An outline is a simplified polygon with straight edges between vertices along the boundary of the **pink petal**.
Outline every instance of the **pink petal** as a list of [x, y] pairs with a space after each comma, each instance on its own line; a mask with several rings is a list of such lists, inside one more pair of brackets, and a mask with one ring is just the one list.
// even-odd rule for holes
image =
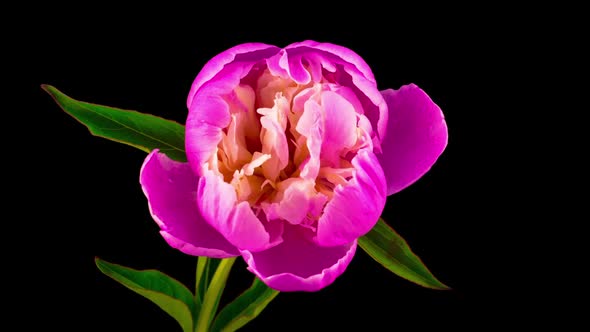
[[351, 50], [341, 46], [328, 43], [322, 43], [309, 40], [292, 44], [284, 48], [284, 52], [288, 55], [289, 60], [282, 63], [288, 63], [287, 71], [292, 74], [297, 73], [299, 74], [298, 78], [303, 82], [309, 82], [309, 75], [300, 74], [304, 69], [301, 59], [305, 59], [309, 63], [314, 63], [309, 67], [313, 74], [315, 64], [320, 62], [322, 67], [331, 72], [336, 70], [335, 64], [341, 65], [344, 71], [335, 76], [337, 83], [345, 86], [354, 87], [355, 92], [363, 105], [365, 115], [367, 116], [380, 140], [385, 134], [385, 127], [387, 123], [387, 106], [377, 88], [374, 76], [369, 66], [358, 54]]
[[289, 75], [287, 67], [288, 60], [287, 53], [282, 49], [279, 53], [273, 56], [266, 60], [268, 68], [272, 75], [277, 76], [288, 79]]
[[[302, 62], [302, 54], [294, 54], [288, 53], [288, 65], [286, 62], [283, 66], [283, 62], [278, 62], [287, 70], [289, 77], [293, 79], [297, 83], [301, 85], [305, 85], [309, 83], [312, 78], [310, 74], [304, 66]], [[285, 59], [284, 56], [281, 60]]]
[[364, 113], [370, 121], [373, 129], [377, 132], [379, 140], [380, 142], [385, 135], [386, 125], [388, 120], [387, 105], [383, 97], [377, 88], [374, 82], [367, 79], [359, 75], [355, 74], [354, 69], [345, 67], [345, 71], [350, 75], [350, 79], [343, 74], [339, 80], [341, 84], [348, 86], [352, 86], [363, 106]]
[[364, 77], [374, 82], [375, 80], [373, 73], [368, 65], [358, 54], [351, 50], [347, 48], [341, 46], [328, 43], [321, 43], [310, 40], [294, 43], [285, 47], [286, 50], [295, 49], [299, 47], [308, 47], [326, 52], [337, 56], [349, 63], [354, 65]]
[[396, 193], [415, 182], [430, 169], [444, 150], [447, 144], [447, 128], [442, 111], [430, 98], [426, 93], [414, 84], [402, 86], [399, 90], [390, 89], [382, 91], [389, 109], [389, 120], [387, 126], [387, 134], [382, 142], [382, 149], [383, 153], [378, 155], [387, 180], [387, 196]]
[[277, 101], [273, 109], [259, 109], [258, 112], [263, 115], [260, 119], [260, 123], [263, 128], [261, 132], [260, 140], [262, 144], [262, 153], [271, 155], [271, 159], [266, 162], [262, 165], [262, 170], [266, 178], [275, 181], [279, 175], [280, 171], [284, 169], [287, 165], [289, 160], [289, 150], [287, 140], [285, 133], [287, 113], [289, 110], [289, 102], [284, 98]]
[[277, 53], [280, 49], [273, 46], [262, 44], [243, 44], [230, 49], [218, 55], [208, 62], [198, 75], [193, 84], [187, 100], [189, 111], [186, 123], [186, 136], [185, 145], [187, 158], [193, 170], [197, 175], [201, 176], [203, 164], [208, 161], [214, 152], [216, 147], [222, 138], [222, 129], [228, 126], [231, 120], [229, 106], [222, 96], [232, 94], [242, 79], [248, 75], [255, 64]]
[[386, 184], [384, 174], [375, 155], [370, 151], [366, 149], [360, 151], [351, 161], [356, 173], [346, 186], [337, 185], [332, 200], [326, 205], [323, 215], [318, 221], [318, 225], [316, 241], [319, 245], [328, 246], [344, 245], [366, 234], [377, 222], [384, 208], [386, 199]]
[[331, 284], [346, 268], [352, 259], [356, 250], [357, 242], [331, 247], [321, 247], [309, 241], [294, 227], [285, 227], [284, 240], [281, 244], [265, 251], [255, 253], [245, 250], [241, 252], [244, 259], [248, 265], [248, 269], [256, 275], [271, 288], [281, 291], [317, 291]]
[[218, 144], [222, 139], [222, 129], [228, 126], [231, 120], [229, 109], [227, 104], [222, 98], [212, 96], [207, 98], [196, 98], [197, 102], [192, 104], [198, 107], [202, 105], [198, 111], [190, 112], [186, 121], [185, 146], [187, 158], [192, 169], [199, 176], [203, 176], [203, 164], [207, 162], [215, 152]]
[[328, 198], [321, 193], [317, 193], [315, 189], [315, 181], [311, 180], [306, 180], [298, 178], [290, 178], [283, 181], [278, 184], [278, 191], [279, 202], [269, 204], [265, 209], [265, 213], [267, 218], [287, 221], [291, 224], [296, 225], [308, 220], [318, 218]]
[[191, 167], [197, 175], [202, 176], [202, 167], [211, 157], [222, 138], [222, 129], [230, 125], [231, 117], [229, 106], [226, 100], [221, 96], [231, 94], [238, 85], [240, 81], [250, 70], [253, 64], [248, 65], [238, 64], [227, 64], [215, 79], [208, 82], [203, 86], [199, 90], [195, 95], [190, 106], [186, 123], [185, 144], [187, 158]]
[[203, 84], [213, 78], [222, 70], [224, 66], [237, 60], [249, 63], [261, 60], [276, 54], [280, 49], [275, 46], [259, 43], [247, 43], [235, 46], [213, 57], [201, 70], [193, 83], [187, 99], [187, 108], [191, 106], [193, 97]]
[[322, 144], [321, 153], [323, 159], [328, 160], [332, 162], [332, 167], [337, 167], [339, 162], [339, 157], [343, 148], [349, 148], [353, 146], [357, 139], [357, 123], [356, 112], [352, 104], [335, 92], [329, 91], [324, 91], [321, 96], [322, 108], [324, 109], [325, 123], [324, 135]]
[[231, 117], [229, 106], [227, 102], [222, 96], [232, 94], [242, 78], [248, 74], [253, 65], [252, 63], [247, 65], [240, 63], [233, 63], [225, 66], [215, 79], [208, 82], [203, 86], [199, 90], [195, 95], [190, 106], [189, 113], [186, 123], [185, 144], [187, 158], [193, 170], [197, 175], [202, 176], [203, 168], [203, 164], [209, 160], [222, 138], [222, 130], [230, 125]]
[[205, 221], [199, 211], [196, 199], [198, 179], [193, 173], [187, 163], [177, 162], [170, 159], [164, 154], [154, 150], [146, 158], [140, 171], [140, 181], [143, 191], [147, 198], [150, 211], [156, 223], [160, 226], [162, 235], [169, 245], [187, 254], [198, 256], [206, 256], [218, 258], [232, 257], [239, 254], [238, 250], [226, 240], [212, 227]]
[[262, 222], [254, 214], [247, 201], [238, 202], [235, 188], [231, 185], [223, 181], [221, 177], [215, 174], [211, 171], [207, 170], [199, 180], [197, 198], [201, 212], [205, 220], [227, 239], [230, 243], [242, 250], [258, 251], [266, 249], [278, 243], [276, 239], [277, 236], [271, 237], [270, 231], [266, 229]]
[[321, 107], [314, 99], [309, 99], [304, 104], [304, 111], [296, 127], [296, 131], [307, 138], [306, 143], [309, 153], [309, 159], [299, 167], [303, 166], [300, 176], [305, 179], [310, 179], [315, 180], [318, 174], [320, 166], [320, 155], [323, 136], [323, 131], [324, 125], [322, 115]]

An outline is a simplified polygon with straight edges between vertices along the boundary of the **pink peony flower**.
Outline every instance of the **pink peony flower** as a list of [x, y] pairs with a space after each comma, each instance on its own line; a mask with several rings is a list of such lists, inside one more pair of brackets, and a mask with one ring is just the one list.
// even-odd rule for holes
[[256, 43], [238, 45], [216, 56], [206, 64], [193, 83], [187, 102], [189, 112], [186, 124], [186, 150], [188, 163], [174, 161], [156, 150], [149, 154], [141, 169], [140, 181], [153, 217], [160, 227], [162, 236], [171, 246], [191, 255], [221, 258], [241, 255], [251, 271], [269, 286], [280, 291], [316, 291], [332, 283], [347, 267], [355, 253], [358, 238], [367, 233], [378, 221], [388, 196], [411, 184], [428, 171], [447, 145], [447, 128], [441, 111], [422, 90], [412, 84], [399, 89], [379, 91], [370, 68], [357, 54], [345, 47], [305, 40], [282, 48]]

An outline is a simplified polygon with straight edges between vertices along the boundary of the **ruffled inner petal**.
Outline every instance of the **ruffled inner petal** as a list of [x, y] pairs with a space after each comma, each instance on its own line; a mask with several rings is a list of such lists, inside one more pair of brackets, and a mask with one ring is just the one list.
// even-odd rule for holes
[[262, 165], [262, 170], [265, 177], [271, 181], [276, 181], [281, 171], [286, 167], [289, 162], [289, 149], [285, 132], [287, 125], [287, 112], [289, 112], [289, 104], [285, 97], [279, 94], [276, 97], [274, 107], [270, 109], [266, 108], [259, 109], [258, 113], [262, 115], [260, 122], [263, 128], [260, 133], [260, 138], [262, 146], [262, 153], [270, 155], [270, 159]]
[[321, 99], [325, 121], [325, 128], [321, 151], [322, 158], [330, 163], [334, 167], [338, 167], [340, 163], [340, 155], [344, 152], [352, 147], [357, 141], [357, 116], [354, 108], [348, 101], [335, 92], [330, 91], [326, 91], [321, 95]]

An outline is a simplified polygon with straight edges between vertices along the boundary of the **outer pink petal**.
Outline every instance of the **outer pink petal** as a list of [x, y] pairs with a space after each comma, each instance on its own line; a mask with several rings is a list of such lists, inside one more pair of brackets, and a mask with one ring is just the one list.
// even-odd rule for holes
[[390, 89], [381, 91], [389, 107], [389, 119], [387, 127], [387, 133], [382, 143], [382, 149], [383, 153], [378, 155], [387, 180], [387, 196], [396, 193], [415, 182], [431, 168], [446, 147], [448, 138], [446, 123], [442, 111], [430, 98], [426, 93], [414, 84], [402, 86], [399, 90]]
[[187, 100], [187, 108], [191, 106], [193, 97], [203, 84], [217, 75], [223, 68], [227, 64], [234, 62], [238, 57], [238, 60], [248, 63], [255, 62], [273, 55], [280, 50], [278, 47], [261, 43], [247, 43], [235, 46], [213, 57], [202, 69], [192, 84]]
[[321, 247], [309, 241], [292, 226], [284, 234], [284, 240], [280, 245], [264, 251], [256, 253], [248, 251], [242, 251], [242, 256], [248, 265], [248, 269], [256, 275], [271, 288], [281, 291], [317, 291], [331, 284], [338, 276], [342, 274], [354, 256], [357, 244], [356, 240], [349, 244], [332, 247]]
[[242, 250], [258, 251], [266, 249], [281, 242], [272, 238], [270, 230], [266, 229], [261, 220], [256, 217], [249, 205], [247, 201], [238, 202], [234, 187], [225, 182], [211, 171], [205, 171], [204, 176], [199, 179], [198, 192], [197, 194], [199, 206], [205, 220], [227, 239], [232, 244]]
[[356, 173], [346, 186], [336, 185], [333, 198], [326, 206], [323, 213], [318, 222], [316, 241], [320, 246], [334, 246], [349, 243], [368, 232], [377, 222], [383, 210], [386, 200], [386, 184], [384, 174], [375, 155], [370, 150], [361, 150], [352, 161]]
[[198, 179], [193, 173], [188, 164], [174, 161], [170, 159], [164, 154], [155, 150], [146, 157], [140, 172], [140, 181], [143, 191], [147, 198], [150, 211], [154, 219], [161, 229], [161, 233], [165, 240], [173, 247], [187, 254], [198, 256], [206, 256], [220, 258], [235, 256], [239, 254], [238, 250], [226, 240], [204, 220], [199, 211], [196, 198], [197, 183]]

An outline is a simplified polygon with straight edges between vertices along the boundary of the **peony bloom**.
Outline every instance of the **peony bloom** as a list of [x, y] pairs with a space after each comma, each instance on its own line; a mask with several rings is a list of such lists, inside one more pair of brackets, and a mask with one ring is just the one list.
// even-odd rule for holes
[[447, 145], [447, 128], [441, 111], [423, 91], [413, 84], [394, 90], [379, 91], [370, 68], [356, 53], [341, 46], [304, 40], [283, 48], [257, 43], [238, 45], [216, 56], [206, 64], [193, 83], [187, 102], [189, 112], [186, 124], [186, 145], [187, 163], [174, 161], [156, 150], [149, 154], [141, 169], [140, 181], [153, 217], [160, 227], [162, 236], [171, 246], [191, 255], [221, 258], [241, 255], [251, 271], [269, 286], [280, 291], [316, 291], [332, 283], [347, 267], [355, 253], [358, 238], [367, 233], [378, 221], [388, 196], [411, 184], [428, 171]]

